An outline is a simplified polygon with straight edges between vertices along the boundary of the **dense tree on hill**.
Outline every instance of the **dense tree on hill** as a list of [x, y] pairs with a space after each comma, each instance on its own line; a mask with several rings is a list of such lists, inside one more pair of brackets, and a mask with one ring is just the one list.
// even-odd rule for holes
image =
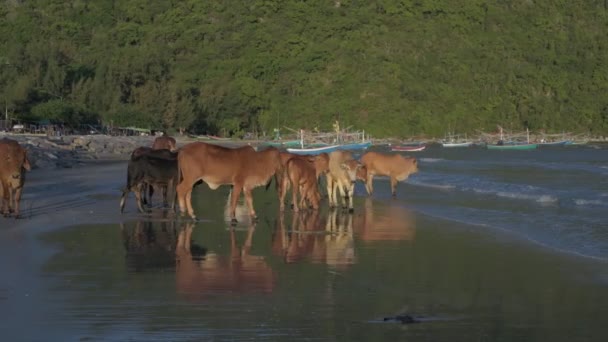
[[608, 11], [604, 2], [465, 0], [287, 1], [271, 0], [235, 1], [155, 0], [112, 1], [10, 0], [0, 5], [0, 96], [14, 117], [28, 120], [51, 118], [73, 123], [89, 121], [177, 130], [199, 130], [214, 134], [242, 134], [246, 131], [271, 132], [276, 126], [328, 130], [336, 119], [379, 136], [443, 135], [448, 129], [462, 133], [494, 129], [497, 124], [513, 129], [589, 132], [608, 135], [608, 27]]

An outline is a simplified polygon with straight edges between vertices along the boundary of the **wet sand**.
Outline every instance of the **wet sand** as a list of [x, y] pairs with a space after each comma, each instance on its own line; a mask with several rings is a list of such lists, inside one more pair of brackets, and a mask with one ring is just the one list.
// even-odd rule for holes
[[[605, 263], [560, 254], [496, 231], [429, 218], [409, 209], [404, 202], [356, 198], [354, 214], [324, 209], [317, 213], [280, 214], [274, 191], [255, 190], [255, 205], [261, 220], [252, 226], [240, 205], [237, 216], [241, 222], [233, 229], [226, 223], [225, 210], [228, 188], [211, 191], [204, 186], [196, 189], [193, 199], [196, 212], [205, 222], [175, 221], [172, 215], [156, 207], [150, 215], [137, 214], [131, 195], [125, 215], [119, 214], [118, 201], [125, 178], [126, 162], [101, 162], [71, 170], [35, 171], [29, 174], [23, 200], [24, 220], [0, 219], [0, 333], [9, 341], [85, 341], [314, 340], [374, 341], [387, 340], [458, 341], [605, 341], [608, 337], [603, 325], [608, 313], [608, 271]], [[383, 319], [406, 313], [421, 321], [412, 325]]]

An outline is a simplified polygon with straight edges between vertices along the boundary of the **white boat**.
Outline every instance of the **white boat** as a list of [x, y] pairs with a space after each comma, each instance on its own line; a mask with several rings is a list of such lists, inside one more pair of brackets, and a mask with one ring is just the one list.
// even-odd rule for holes
[[442, 145], [444, 147], [468, 147], [474, 144], [472, 143], [474, 142], [443, 142]]

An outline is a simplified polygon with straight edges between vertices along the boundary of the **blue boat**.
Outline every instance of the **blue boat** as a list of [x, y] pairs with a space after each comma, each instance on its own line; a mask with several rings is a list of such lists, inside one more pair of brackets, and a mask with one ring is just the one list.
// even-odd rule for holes
[[298, 154], [315, 155], [323, 153], [327, 153], [338, 150], [359, 150], [366, 149], [371, 146], [371, 142], [364, 142], [360, 143], [343, 144], [326, 146], [315, 148], [287, 148], [287, 151], [291, 153]]

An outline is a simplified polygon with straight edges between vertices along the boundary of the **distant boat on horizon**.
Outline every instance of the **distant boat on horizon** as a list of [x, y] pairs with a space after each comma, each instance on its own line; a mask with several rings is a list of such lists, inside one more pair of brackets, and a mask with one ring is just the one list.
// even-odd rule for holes
[[403, 146], [393, 146], [391, 147], [391, 151], [396, 152], [416, 152], [425, 150], [426, 146], [427, 145], [411, 145], [405, 146], [401, 145]]
[[314, 155], [322, 153], [327, 153], [338, 150], [357, 150], [366, 149], [370, 147], [372, 143], [370, 142], [364, 142], [360, 143], [355, 143], [341, 144], [325, 146], [314, 148], [286, 148], [287, 152], [297, 154], [301, 154]]

